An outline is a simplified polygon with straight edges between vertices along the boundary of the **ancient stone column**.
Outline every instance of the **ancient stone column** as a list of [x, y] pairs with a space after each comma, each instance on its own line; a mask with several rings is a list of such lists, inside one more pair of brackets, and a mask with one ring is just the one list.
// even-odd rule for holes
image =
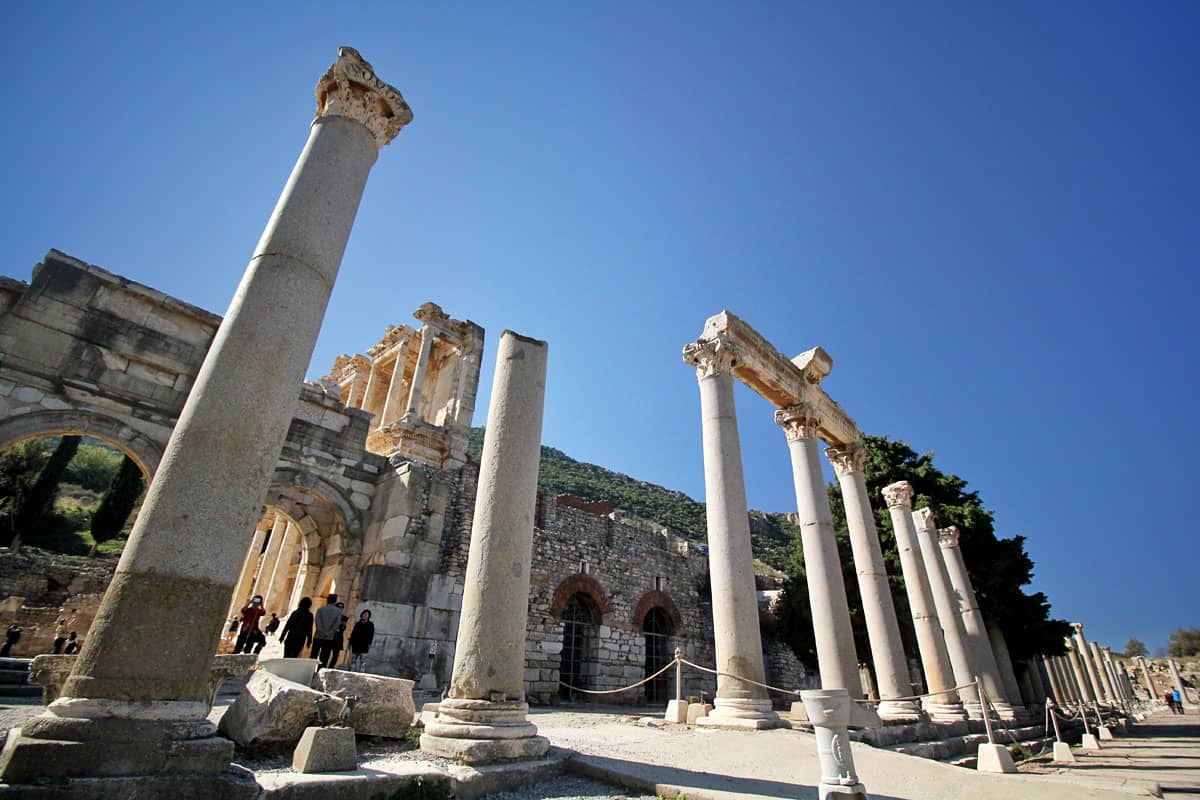
[[[695, 367], [700, 392], [710, 578], [712, 599], [716, 669], [761, 683], [765, 681], [745, 488], [734, 398], [733, 372], [737, 354], [721, 339], [692, 343], [683, 349], [684, 360]], [[705, 725], [760, 728], [780, 726], [766, 689], [728, 676], [718, 676], [714, 707]]]
[[1156, 689], [1148, 669], [1147, 659], [1143, 656], [1139, 656], [1137, 660], [1140, 668], [1140, 673], [1150, 699], [1152, 700], [1156, 699]]
[[862, 690], [857, 671], [858, 662], [844, 582], [821, 465], [817, 433], [819, 418], [815, 409], [802, 405], [776, 411], [775, 419], [784, 429], [790, 449], [798, 511], [794, 519], [800, 530], [822, 689], [846, 689], [851, 699], [862, 698]]
[[1050, 662], [1056, 676], [1066, 695], [1066, 702], [1073, 704], [1080, 702], [1081, 698], [1067, 654], [1053, 657]]
[[1066, 706], [1069, 702], [1069, 698], [1065, 690], [1059, 681], [1055, 666], [1052, 662], [1051, 657], [1041, 656], [1050, 686], [1053, 698], [1056, 703], [1061, 706]]
[[1028, 709], [1036, 708], [1039, 702], [1033, 684], [1031, 672], [1028, 668], [1022, 670], [1018, 680], [1018, 687], [1023, 705]]
[[281, 514], [275, 514], [266, 543], [266, 547], [253, 587], [252, 594], [264, 596], [272, 579], [282, 547], [282, 543], [289, 523], [288, 518]]
[[1041, 705], [1050, 694], [1046, 685], [1043, 680], [1040, 658], [1034, 656], [1024, 662], [1024, 667], [1029, 677], [1034, 694], [1036, 703]]
[[380, 427], [384, 427], [393, 423], [407, 411], [407, 401], [412, 392], [405, 392], [406, 384], [404, 379], [407, 343], [403, 343], [396, 348], [397, 352], [380, 416]]
[[536, 735], [536, 726], [528, 721], [524, 689], [526, 627], [548, 348], [546, 343], [505, 331], [501, 334], [482, 454], [453, 670], [447, 698], [441, 701], [436, 720], [427, 724], [420, 746], [425, 753], [471, 763], [542, 757], [549, 748], [548, 739]]
[[409, 393], [405, 416], [414, 415], [419, 416], [419, 409], [427, 367], [435, 335], [434, 330], [426, 323], [421, 330], [421, 343], [417, 361], [415, 366]]
[[255, 528], [231, 602], [227, 617], [238, 617], [240, 610], [252, 595], [252, 589], [260, 560], [262, 548], [268, 528], [262, 526], [266, 523], [265, 519]]
[[1071, 667], [1071, 671], [1076, 683], [1077, 693], [1082, 704], [1090, 704], [1096, 701], [1097, 697], [1087, 673], [1086, 667], [1080, 655], [1080, 648], [1076, 640], [1069, 637], [1066, 641], [1068, 659]]
[[1023, 694], [1008, 649], [1006, 639], [997, 624], [986, 625], [987, 636], [995, 658], [1003, 686], [1011, 704], [1023, 699]]
[[844, 446], [827, 448], [825, 452], [835, 469], [842, 493], [852, 551], [872, 655], [876, 683], [881, 701], [876, 711], [884, 722], [909, 723], [920, 721], [920, 709], [915, 701], [893, 699], [912, 695], [911, 686], [896, 613], [863, 471], [866, 450], [860, 441]]
[[947, 569], [938, 544], [938, 533], [932, 509], [926, 507], [912, 511], [912, 517], [925, 568], [956, 684], [967, 687], [959, 689], [959, 695], [968, 714], [972, 719], [982, 719], [982, 708], [975, 686], [965, 686], [974, 682], [977, 673], [971, 662], [967, 638]]
[[[266, 580], [262, 582], [262, 592], [264, 603], [264, 608], [268, 611], [278, 611], [281, 591], [287, 580], [293, 550], [297, 543], [300, 532], [294, 523], [289, 520], [286, 525], [269, 572], [266, 576]], [[283, 602], [286, 603], [288, 597], [283, 597]], [[282, 613], [287, 613], [285, 608]]]
[[1174, 688], [1179, 692], [1182, 704], [1189, 706], [1193, 705], [1190, 701], [1184, 684], [1178, 664], [1174, 659], [1167, 659], [1167, 662]]
[[1105, 667], [1102, 655], [1098, 646], [1094, 641], [1088, 643], [1092, 662], [1095, 667], [1101, 690], [1103, 693], [1102, 698], [1111, 704], [1116, 704], [1118, 700], [1108, 672]]
[[1118, 678], [1115, 666], [1111, 657], [1111, 649], [1107, 647], [1099, 647], [1092, 641], [1092, 648], [1098, 648], [1098, 661], [1103, 667], [1102, 673], [1107, 680], [1106, 688], [1110, 691], [1110, 698], [1114, 703], [1122, 704], [1125, 700], [1123, 688]]
[[1070, 623], [1075, 632], [1074, 636], [1077, 647], [1077, 652], [1084, 669], [1084, 675], [1089, 684], [1092, 697], [1095, 701], [1104, 702], [1106, 698], [1103, 687], [1099, 677], [1098, 665], [1094, 662], [1088, 643], [1082, 633], [1083, 624], [1079, 623]]
[[923, 561], [912, 516], [912, 488], [907, 482], [901, 481], [885, 487], [882, 492], [890, 513], [899, 553], [906, 591], [928, 691], [934, 696], [924, 699], [922, 706], [935, 722], [952, 722], [966, 719], [967, 715], [958, 694], [954, 689], [955, 679]]
[[938, 541], [957, 603], [958, 612], [962, 619], [971, 661], [976, 673], [982, 680], [988, 697], [1001, 719], [1008, 720], [1015, 719], [1015, 713], [999, 671], [996, 658], [990, 643], [984, 621], [959, 545], [959, 531], [955, 525], [938, 530]]
[[[194, 382], [84, 647], [58, 699], [10, 740], [0, 760], [0, 779], [8, 783], [53, 777], [226, 772], [233, 743], [215, 736], [215, 726], [208, 721], [211, 662], [245, 551], [245, 532], [256, 524], [293, 412], [367, 178], [379, 152], [412, 117], [400, 93], [380, 81], [355, 50], [343, 47], [336, 62], [317, 84], [317, 114], [306, 143]], [[133, 643], [162, 642], [163, 646], [129, 646]]]

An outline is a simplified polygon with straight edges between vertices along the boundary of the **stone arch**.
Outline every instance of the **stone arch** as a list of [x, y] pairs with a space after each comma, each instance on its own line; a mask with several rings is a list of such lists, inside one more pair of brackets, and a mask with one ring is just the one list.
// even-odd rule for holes
[[612, 611], [612, 603], [601, 585], [595, 578], [585, 574], [575, 574], [563, 580], [554, 591], [551, 602], [551, 613], [557, 618], [561, 619], [565, 608], [571, 597], [577, 593], [582, 593], [594, 604], [600, 615], [602, 624], [607, 624], [608, 618]]
[[149, 484], [160, 463], [165, 445], [144, 434], [118, 419], [86, 410], [71, 409], [58, 411], [42, 411], [19, 414], [0, 419], [0, 450], [25, 439], [61, 435], [77, 435], [93, 437], [117, 448], [130, 457], [139, 467]]
[[676, 631], [682, 629], [682, 619], [679, 611], [670, 596], [659, 590], [651, 590], [644, 594], [635, 606], [632, 618], [632, 623], [635, 630], [642, 630], [647, 614], [655, 608], [661, 608], [667, 615]]

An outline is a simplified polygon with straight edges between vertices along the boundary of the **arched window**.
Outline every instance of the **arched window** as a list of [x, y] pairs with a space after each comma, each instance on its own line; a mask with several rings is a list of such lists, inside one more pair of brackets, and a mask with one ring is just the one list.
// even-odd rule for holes
[[590, 598], [582, 592], [576, 592], [570, 596], [563, 609], [563, 646], [560, 665], [560, 682], [560, 698], [567, 700], [580, 699], [587, 696], [573, 689], [590, 689], [597, 667], [598, 629], [600, 618], [599, 612]]
[[[674, 633], [674, 627], [668, 613], [662, 607], [654, 607], [646, 614], [643, 621], [643, 631], [645, 643], [645, 676], [650, 676], [668, 664], [672, 658], [669, 639]], [[670, 670], [645, 684], [645, 696], [647, 703], [654, 704], [665, 702], [670, 696], [672, 676]]]

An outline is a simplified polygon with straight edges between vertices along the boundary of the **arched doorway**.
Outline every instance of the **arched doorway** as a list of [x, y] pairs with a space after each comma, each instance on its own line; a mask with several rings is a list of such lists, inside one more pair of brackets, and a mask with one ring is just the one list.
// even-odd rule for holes
[[[643, 632], [645, 647], [645, 675], [649, 677], [671, 662], [673, 656], [670, 646], [670, 638], [675, 633], [672, 621], [666, 610], [660, 607], [655, 607], [646, 614], [643, 623]], [[645, 684], [645, 698], [647, 703], [654, 704], [666, 702], [670, 695], [670, 670]]]
[[589, 596], [582, 592], [576, 592], [569, 597], [562, 611], [563, 626], [563, 645], [560, 664], [560, 698], [566, 700], [576, 700], [587, 696], [575, 689], [590, 689], [597, 670], [598, 631], [600, 620], [599, 610]]

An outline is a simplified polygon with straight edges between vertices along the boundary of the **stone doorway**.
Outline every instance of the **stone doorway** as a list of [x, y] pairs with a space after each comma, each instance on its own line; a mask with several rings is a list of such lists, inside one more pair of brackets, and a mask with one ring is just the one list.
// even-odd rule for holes
[[581, 592], [577, 592], [568, 599], [563, 611], [563, 647], [561, 655], [559, 697], [564, 700], [578, 700], [587, 696], [575, 689], [589, 689], [597, 669], [598, 634], [600, 618], [599, 611], [589, 597]]
[[[643, 631], [645, 646], [645, 673], [647, 677], [659, 671], [672, 660], [670, 637], [675, 633], [671, 618], [663, 608], [657, 607], [650, 610], [646, 615], [643, 622]], [[667, 701], [671, 693], [671, 675], [669, 671], [645, 684], [645, 699], [648, 704], [659, 704]]]

